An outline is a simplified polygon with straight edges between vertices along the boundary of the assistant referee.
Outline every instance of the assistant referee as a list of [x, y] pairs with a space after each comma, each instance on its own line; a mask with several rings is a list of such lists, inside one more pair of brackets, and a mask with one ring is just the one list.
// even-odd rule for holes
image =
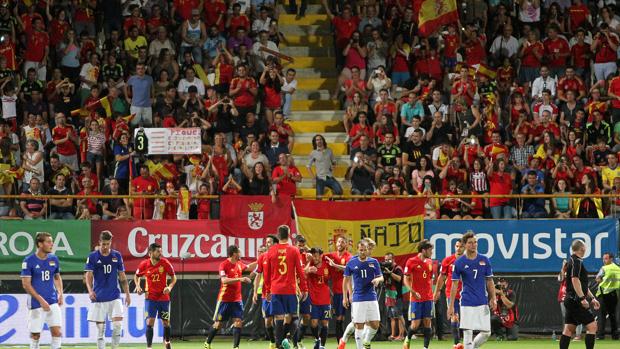
[[595, 310], [599, 309], [600, 305], [588, 287], [588, 273], [583, 264], [583, 257], [586, 251], [586, 246], [583, 240], [574, 240], [571, 247], [572, 253], [568, 261], [566, 275], [570, 278], [566, 284], [566, 296], [564, 302], [566, 310], [564, 322], [565, 323], [559, 346], [560, 349], [568, 349], [572, 338], [578, 325], [585, 325], [587, 333], [585, 337], [585, 345], [586, 349], [593, 349], [595, 344], [595, 335], [597, 331], [597, 325], [594, 316], [590, 310], [591, 305]]

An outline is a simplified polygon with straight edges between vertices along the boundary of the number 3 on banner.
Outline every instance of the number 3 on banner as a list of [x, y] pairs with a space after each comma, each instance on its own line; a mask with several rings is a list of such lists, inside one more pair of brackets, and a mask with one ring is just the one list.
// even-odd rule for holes
[[281, 276], [282, 275], [286, 274], [288, 270], [286, 262], [286, 256], [278, 256], [279, 261], [280, 259], [278, 270]]

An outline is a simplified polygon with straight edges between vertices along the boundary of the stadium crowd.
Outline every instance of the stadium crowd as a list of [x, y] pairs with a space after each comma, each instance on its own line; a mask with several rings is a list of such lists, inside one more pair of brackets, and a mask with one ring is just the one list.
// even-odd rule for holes
[[[303, 177], [297, 166], [307, 166], [315, 176], [317, 197], [328, 187], [334, 195], [343, 193], [344, 182], [335, 176], [336, 158], [322, 135], [315, 136], [308, 163], [299, 163], [292, 155], [296, 136], [288, 122], [297, 84], [295, 69], [288, 67], [277, 47], [287, 39], [278, 28], [278, 9], [274, 1], [226, 2], [218, 0], [79, 0], [19, 1], [1, 0], [0, 5], [0, 82], [2, 109], [0, 124], [0, 182], [3, 194], [25, 194], [22, 200], [0, 200], [0, 216], [29, 219], [48, 218], [71, 219], [210, 218], [209, 200], [193, 199], [189, 214], [179, 213], [178, 190], [187, 190], [192, 194], [294, 195]], [[444, 194], [620, 193], [620, 80], [617, 72], [620, 26], [615, 1], [551, 0], [488, 1], [458, 0], [459, 19], [424, 37], [418, 34], [418, 10], [408, 1], [370, 1], [361, 2], [322, 2], [333, 28], [338, 84], [332, 96], [340, 99], [351, 159], [346, 178], [353, 194]], [[504, 198], [466, 199], [426, 199], [426, 218], [601, 217], [615, 213], [620, 200], [535, 198], [518, 202]], [[147, 156], [134, 145], [134, 130], [149, 127], [199, 127], [202, 131], [203, 156]], [[170, 194], [169, 199], [39, 199], [38, 194]], [[305, 16], [306, 3], [283, 8], [299, 18]]]

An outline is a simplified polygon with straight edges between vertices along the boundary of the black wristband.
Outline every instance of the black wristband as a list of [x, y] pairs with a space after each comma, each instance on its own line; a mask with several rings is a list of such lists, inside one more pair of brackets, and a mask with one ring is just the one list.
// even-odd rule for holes
[[586, 296], [581, 296], [583, 297], [579, 297], [579, 301], [582, 301], [586, 299]]

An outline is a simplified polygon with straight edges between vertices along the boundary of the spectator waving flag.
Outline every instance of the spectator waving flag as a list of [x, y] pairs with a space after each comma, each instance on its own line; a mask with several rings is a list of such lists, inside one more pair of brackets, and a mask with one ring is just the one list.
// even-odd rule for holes
[[419, 21], [419, 34], [422, 36], [427, 37], [443, 25], [458, 21], [458, 14], [456, 0], [416, 0], [417, 4], [413, 8], [419, 8], [418, 17]]

